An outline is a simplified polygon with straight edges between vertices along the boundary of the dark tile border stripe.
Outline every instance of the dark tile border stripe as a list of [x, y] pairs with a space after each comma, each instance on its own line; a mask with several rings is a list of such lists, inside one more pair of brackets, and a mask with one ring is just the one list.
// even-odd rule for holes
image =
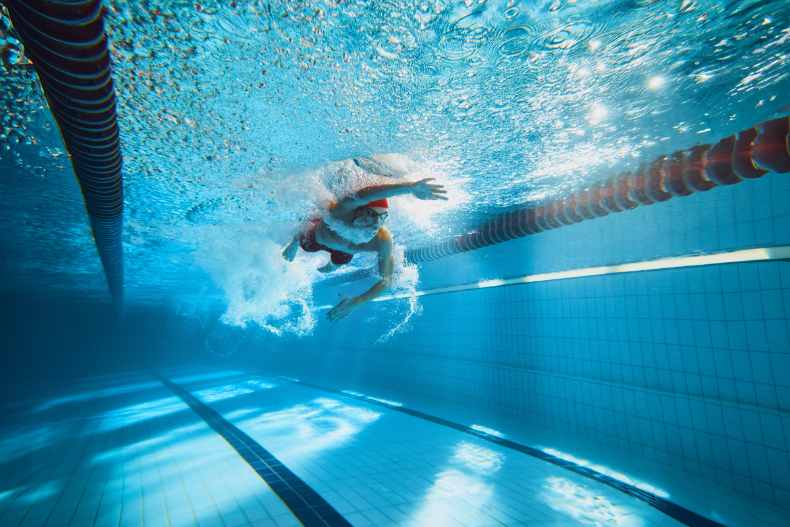
[[151, 372], [157, 379], [179, 397], [213, 429], [229, 443], [238, 453], [260, 476], [305, 527], [351, 527], [350, 523], [309, 486], [262, 446], [215, 411], [175, 383], [155, 372]]
[[607, 485], [641, 500], [656, 509], [678, 521], [691, 527], [725, 527], [724, 525], [678, 505], [662, 497], [657, 496], [644, 490], [583, 466], [536, 449], [478, 430], [444, 419], [403, 407], [395, 406], [370, 398], [312, 384], [284, 377], [273, 377], [280, 380], [320, 390], [385, 408], [457, 430], [501, 446], [542, 460], [580, 475]]

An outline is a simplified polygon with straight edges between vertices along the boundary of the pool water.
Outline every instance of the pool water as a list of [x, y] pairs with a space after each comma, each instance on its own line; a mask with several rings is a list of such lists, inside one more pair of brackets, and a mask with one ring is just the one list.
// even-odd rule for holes
[[[0, 525], [787, 525], [790, 510], [790, 176], [776, 172], [616, 213], [551, 226], [545, 209], [660, 156], [718, 141], [768, 120], [788, 118], [790, 4], [774, 1], [576, 1], [539, 2], [104, 2], [124, 166], [124, 304], [113, 303], [67, 152], [7, 10], [0, 19], [2, 124], [0, 131], [1, 340]], [[317, 272], [327, 254], [299, 252], [291, 264], [279, 257], [284, 245], [330, 201], [369, 185], [433, 178], [448, 189], [448, 202], [392, 197], [387, 226], [395, 238], [397, 267], [394, 289], [335, 324], [325, 314], [346, 295], [358, 295], [377, 282], [375, 255], [363, 254], [330, 276]], [[531, 223], [544, 226], [527, 235], [504, 236]]]

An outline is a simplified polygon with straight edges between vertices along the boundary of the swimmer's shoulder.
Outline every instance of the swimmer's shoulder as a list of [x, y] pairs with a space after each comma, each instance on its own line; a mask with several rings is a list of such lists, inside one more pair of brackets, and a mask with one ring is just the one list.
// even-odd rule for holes
[[391, 242], [393, 238], [389, 230], [388, 230], [386, 226], [381, 226], [377, 234], [377, 238], [378, 238], [382, 240], [388, 240]]
[[376, 236], [375, 240], [380, 249], [384, 249], [391, 253], [393, 244], [393, 238], [389, 230], [383, 225], [379, 230]]

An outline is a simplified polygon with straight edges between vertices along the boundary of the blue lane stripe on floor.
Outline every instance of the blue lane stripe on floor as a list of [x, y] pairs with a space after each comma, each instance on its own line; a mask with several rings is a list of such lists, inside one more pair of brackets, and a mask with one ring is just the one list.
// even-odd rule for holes
[[580, 475], [607, 485], [623, 492], [642, 501], [682, 523], [691, 527], [725, 527], [724, 525], [678, 505], [664, 498], [586, 467], [552, 455], [540, 450], [505, 439], [501, 437], [454, 422], [400, 406], [396, 406], [362, 395], [349, 393], [304, 382], [284, 377], [273, 377], [280, 380], [320, 390], [386, 408], [457, 430], [501, 446], [542, 460]]
[[238, 453], [260, 476], [305, 527], [351, 527], [350, 523], [309, 486], [262, 446], [215, 411], [175, 383], [153, 371], [154, 376], [180, 398], [214, 430], [226, 440]]

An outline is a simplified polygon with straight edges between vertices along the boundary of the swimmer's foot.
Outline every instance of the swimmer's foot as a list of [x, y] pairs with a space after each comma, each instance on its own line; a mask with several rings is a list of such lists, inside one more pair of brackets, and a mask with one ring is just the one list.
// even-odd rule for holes
[[322, 273], [328, 273], [333, 271], [337, 269], [338, 267], [333, 262], [329, 261], [327, 264], [321, 267], [317, 268], [318, 271]]

